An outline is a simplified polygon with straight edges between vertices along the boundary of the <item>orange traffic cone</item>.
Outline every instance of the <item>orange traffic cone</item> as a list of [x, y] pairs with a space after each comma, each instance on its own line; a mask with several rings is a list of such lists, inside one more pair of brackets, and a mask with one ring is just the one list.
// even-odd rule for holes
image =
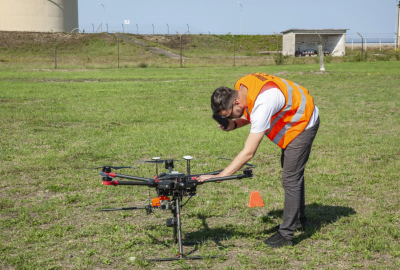
[[250, 199], [248, 205], [248, 207], [264, 207], [264, 204], [262, 199], [258, 191], [252, 191], [250, 195]]

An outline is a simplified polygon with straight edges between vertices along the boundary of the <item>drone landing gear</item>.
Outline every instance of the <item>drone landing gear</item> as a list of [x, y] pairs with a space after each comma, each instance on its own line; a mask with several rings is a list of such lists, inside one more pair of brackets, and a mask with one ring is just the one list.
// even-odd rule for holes
[[[173, 235], [174, 243], [179, 245], [179, 252], [177, 257], [167, 258], [143, 259], [146, 261], [163, 261], [186, 260], [199, 260], [207, 258], [217, 258], [220, 256], [195, 256], [187, 257], [183, 255], [183, 247], [181, 225], [181, 207], [180, 203], [181, 199], [180, 196], [174, 196], [171, 202], [171, 210], [173, 214], [173, 218], [168, 218], [166, 222], [167, 227], [173, 227]], [[150, 204], [143, 207], [130, 207], [122, 208], [102, 209], [99, 211], [111, 211], [126, 210], [130, 210], [145, 209], [147, 214], [154, 212], [153, 208], [157, 204]], [[166, 201], [167, 197], [159, 197]], [[159, 202], [156, 206], [160, 206]], [[163, 209], [168, 209], [167, 207]]]
[[169, 258], [146, 259], [146, 261], [162, 261], [185, 260], [195, 260], [209, 258], [216, 258], [220, 256], [199, 256], [185, 257], [183, 254], [183, 248], [181, 227], [181, 223], [180, 214], [181, 216], [180, 198], [178, 197], [174, 197], [173, 200], [175, 207], [172, 208], [173, 214], [173, 218], [171, 218], [167, 219], [167, 226], [169, 227], [173, 227], [174, 239], [175, 244], [178, 244], [179, 249], [179, 253], [177, 257]]

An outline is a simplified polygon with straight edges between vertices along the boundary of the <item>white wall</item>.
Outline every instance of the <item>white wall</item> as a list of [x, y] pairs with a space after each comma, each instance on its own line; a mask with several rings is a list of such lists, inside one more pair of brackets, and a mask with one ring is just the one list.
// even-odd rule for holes
[[295, 42], [295, 34], [293, 33], [290, 33], [283, 35], [282, 40], [283, 41], [282, 48], [282, 54], [287, 55], [293, 55], [294, 57], [295, 52], [294, 48]]
[[0, 31], [22, 31], [45, 32], [53, 30], [55, 32], [69, 32], [78, 26], [78, 0], [0, 0]]
[[[326, 44], [325, 46], [329, 52], [332, 56], [343, 56], [345, 53], [345, 35], [340, 34], [338, 35], [328, 35]], [[324, 48], [323, 46], [323, 50], [325, 50]]]

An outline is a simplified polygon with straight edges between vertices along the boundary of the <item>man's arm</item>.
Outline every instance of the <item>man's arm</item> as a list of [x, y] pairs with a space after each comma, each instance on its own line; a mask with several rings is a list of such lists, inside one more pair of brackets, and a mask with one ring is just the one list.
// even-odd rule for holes
[[241, 168], [246, 163], [253, 157], [257, 150], [257, 149], [265, 134], [264, 131], [260, 133], [250, 133], [246, 141], [244, 148], [235, 158], [228, 167], [223, 170], [222, 172], [217, 175], [204, 175], [199, 177], [198, 180], [199, 182], [203, 182], [208, 179], [219, 177], [229, 176], [233, 174]]

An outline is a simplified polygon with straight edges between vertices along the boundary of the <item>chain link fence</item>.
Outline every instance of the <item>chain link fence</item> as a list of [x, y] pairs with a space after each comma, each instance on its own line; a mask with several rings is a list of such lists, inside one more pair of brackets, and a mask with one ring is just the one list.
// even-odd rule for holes
[[[0, 32], [0, 66], [5, 67], [16, 68], [51, 69], [130, 68], [137, 67], [141, 68], [150, 67], [181, 67], [218, 66], [222, 67], [237, 66], [260, 66], [280, 64], [298, 64], [317, 63], [318, 58], [303, 58], [285, 56], [280, 54], [282, 47], [282, 35], [235, 35], [227, 34], [223, 35], [201, 34], [194, 35], [186, 31], [186, 33], [140, 35], [119, 32], [115, 33], [52, 33]], [[368, 37], [363, 49], [368, 53], [365, 61], [398, 60], [398, 55], [394, 49], [395, 43], [383, 43], [388, 40], [381, 40], [372, 44], [373, 37]], [[346, 55], [342, 57], [326, 57], [326, 62], [362, 61], [357, 56], [360, 52], [361, 43], [357, 43], [357, 39], [348, 37], [346, 41]]]

